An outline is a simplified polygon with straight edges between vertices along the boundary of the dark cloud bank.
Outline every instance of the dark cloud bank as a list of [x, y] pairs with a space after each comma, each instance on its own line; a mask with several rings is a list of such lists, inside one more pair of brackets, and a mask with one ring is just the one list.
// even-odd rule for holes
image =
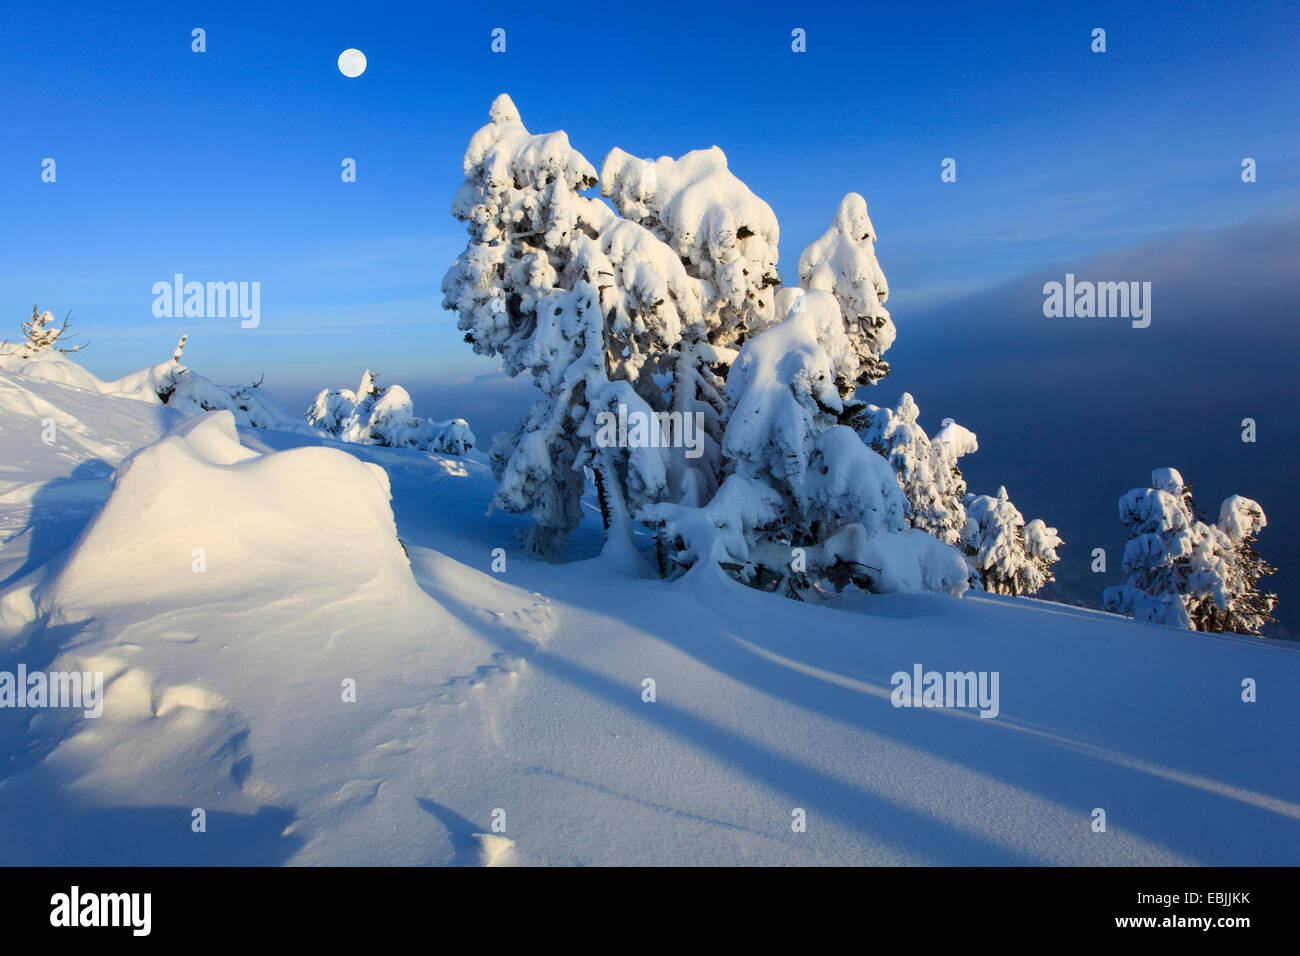
[[[1287, 629], [1300, 630], [1300, 510], [1295, 497], [1298, 426], [1293, 367], [1300, 354], [1296, 315], [1300, 294], [1300, 215], [1259, 218], [1229, 230], [1199, 231], [1047, 270], [916, 317], [894, 308], [899, 342], [888, 355], [895, 371], [876, 390], [875, 404], [894, 401], [903, 390], [912, 391], [928, 428], [949, 415], [978, 433], [981, 451], [961, 462], [973, 490], [989, 492], [1004, 483], [1027, 518], [1041, 516], [1066, 539], [1056, 587], [1041, 596], [1099, 604], [1102, 587], [1119, 582], [1125, 530], [1118, 522], [1116, 499], [1131, 487], [1147, 485], [1152, 467], [1175, 466], [1195, 488], [1197, 503], [1215, 518], [1222, 498], [1237, 492], [1259, 500], [1269, 517], [1259, 549], [1280, 571], [1266, 581], [1283, 599], [1277, 614]], [[1119, 318], [1044, 318], [1043, 284], [1063, 280], [1068, 271], [1081, 281], [1151, 281], [1151, 325], [1142, 330]], [[1091, 573], [1091, 551], [1106, 548], [1109, 573]], [[1241, 421], [1249, 417], [1257, 422], [1257, 442], [1243, 444]]]

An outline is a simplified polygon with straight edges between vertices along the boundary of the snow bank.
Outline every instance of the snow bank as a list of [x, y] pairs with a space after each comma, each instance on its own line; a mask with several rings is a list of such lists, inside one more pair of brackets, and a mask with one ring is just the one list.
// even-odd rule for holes
[[104, 381], [61, 353], [48, 351], [24, 358], [11, 346], [0, 352], [0, 368], [25, 378], [72, 386], [108, 396], [133, 399], [152, 404], [164, 404], [189, 414], [218, 410], [229, 410], [241, 426], [300, 431], [303, 426], [285, 414], [265, 391], [256, 386], [225, 386], [217, 384], [181, 364], [175, 359], [135, 371], [117, 380]]
[[0, 349], [0, 369], [25, 379], [66, 385], [102, 394], [135, 399], [160, 404], [156, 391], [151, 388], [147, 369], [113, 382], [103, 381], [63, 354], [52, 351], [41, 352], [26, 358], [13, 346]]
[[876, 593], [910, 593], [932, 591], [961, 595], [967, 588], [968, 568], [960, 553], [920, 529], [910, 528], [900, 532], [880, 534], [864, 541], [859, 562], [873, 569], [869, 576]]
[[55, 622], [79, 619], [86, 609], [145, 603], [180, 606], [243, 599], [272, 579], [285, 594], [329, 580], [342, 587], [415, 588], [396, 532], [385, 471], [332, 448], [300, 448], [262, 456], [240, 445], [232, 413], [220, 410], [183, 423], [175, 432], [129, 456], [118, 468], [109, 500], [76, 542], [56, 578], [38, 591], [38, 607]]

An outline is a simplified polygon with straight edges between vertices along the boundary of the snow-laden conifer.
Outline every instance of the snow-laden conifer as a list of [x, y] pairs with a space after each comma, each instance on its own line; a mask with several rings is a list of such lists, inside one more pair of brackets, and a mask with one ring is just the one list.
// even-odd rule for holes
[[1258, 635], [1262, 626], [1275, 620], [1271, 613], [1277, 602], [1277, 595], [1259, 591], [1259, 579], [1275, 570], [1254, 550], [1254, 541], [1267, 522], [1262, 507], [1251, 499], [1233, 494], [1222, 503], [1217, 524], [1200, 518], [1190, 488], [1175, 468], [1157, 468], [1152, 473], [1152, 488], [1134, 488], [1119, 500], [1120, 519], [1134, 533], [1124, 551], [1125, 584], [1105, 589], [1104, 600], [1108, 609], [1132, 615], [1136, 620], [1213, 632], [1228, 631]]
[[969, 495], [963, 500], [967, 517], [964, 538], [968, 562], [979, 578], [980, 587], [987, 592], [1016, 596], [1033, 594], [1055, 579], [1049, 565], [1059, 560], [1055, 550], [1063, 544], [1056, 531], [1038, 518], [1026, 523], [1021, 513], [1010, 500], [1005, 487], [999, 487], [996, 496]]

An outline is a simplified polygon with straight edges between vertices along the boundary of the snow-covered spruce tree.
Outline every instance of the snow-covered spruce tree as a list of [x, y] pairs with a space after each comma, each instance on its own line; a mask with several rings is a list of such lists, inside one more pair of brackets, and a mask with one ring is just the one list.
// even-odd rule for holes
[[1005, 487], [999, 487], [997, 496], [967, 495], [963, 502], [967, 516], [964, 537], [968, 563], [978, 576], [981, 588], [987, 592], [1017, 596], [1034, 593], [1055, 579], [1049, 565], [1059, 560], [1055, 549], [1063, 544], [1056, 531], [1038, 518], [1026, 523], [1022, 515], [1009, 499]]
[[[546, 557], [557, 556], [580, 517], [580, 502], [586, 466], [593, 470], [607, 533], [607, 548], [631, 558], [631, 515], [634, 508], [665, 495], [666, 453], [660, 434], [643, 436], [643, 444], [621, 445], [601, 427], [603, 413], [617, 416], [620, 405], [646, 422], [651, 420], [651, 407], [628, 381], [612, 381], [608, 378], [599, 288], [579, 276], [591, 262], [584, 257], [567, 269], [563, 280], [574, 283], [571, 290], [560, 286], [541, 299], [534, 339], [525, 357], [544, 396], [535, 402], [525, 422], [513, 433], [498, 437], [492, 449], [493, 468], [499, 482], [495, 502], [513, 512], [530, 512], [535, 522], [524, 543], [534, 552]], [[600, 250], [590, 243], [585, 251], [592, 255]]]
[[974, 433], [948, 420], [932, 442], [918, 422], [919, 410], [910, 393], [904, 393], [894, 410], [866, 404], [859, 418], [862, 439], [887, 460], [894, 469], [906, 501], [908, 525], [927, 532], [952, 547], [962, 544], [967, 515], [962, 500], [967, 492], [966, 482], [957, 464], [959, 458], [979, 450]]
[[[246, 385], [219, 385], [183, 366], [174, 362], [165, 364], [168, 369], [164, 380], [170, 383], [164, 403], [171, 407], [197, 411], [228, 410], [234, 414], [237, 424], [257, 428], [280, 428], [288, 422], [288, 418], [261, 388], [262, 380]], [[159, 389], [160, 398], [166, 389]]]
[[1119, 500], [1119, 519], [1133, 534], [1125, 548], [1122, 565], [1129, 575], [1125, 584], [1104, 589], [1104, 604], [1107, 609], [1129, 614], [1139, 621], [1191, 628], [1184, 595], [1186, 569], [1196, 538], [1190, 491], [1185, 488], [1180, 474], [1170, 467], [1152, 471], [1152, 488], [1134, 488]]
[[340, 427], [339, 436], [344, 442], [369, 443], [374, 439], [371, 424], [372, 413], [384, 390], [378, 384], [378, 375], [367, 368], [363, 372], [357, 391], [350, 393], [352, 400], [352, 407]]
[[[1259, 533], [1268, 524], [1262, 507], [1252, 499], [1234, 495], [1222, 501], [1217, 527], [1228, 537], [1233, 549], [1233, 559], [1229, 565], [1225, 590], [1228, 598], [1223, 609], [1211, 603], [1199, 629], [1209, 631], [1223, 631], [1260, 636], [1262, 627], [1277, 620], [1272, 614], [1278, 603], [1278, 597], [1275, 593], [1260, 591], [1259, 578], [1276, 573], [1276, 569], [1262, 558], [1254, 546]], [[1192, 618], [1196, 619], [1198, 609], [1194, 609]]]
[[717, 495], [701, 509], [666, 503], [645, 508], [641, 515], [679, 545], [672, 559], [682, 568], [704, 560], [718, 563], [747, 585], [802, 597], [824, 583], [839, 589], [851, 582], [870, 590], [891, 590], [906, 576], [908, 584], [958, 592], [965, 586], [966, 568], [959, 554], [920, 531], [905, 532], [904, 499], [888, 462], [865, 445], [851, 428], [838, 424], [845, 406], [836, 383], [843, 368], [856, 360], [834, 296], [823, 290], [789, 289], [777, 296], [783, 321], [746, 342], [731, 369], [726, 392], [728, 410], [723, 449], [726, 477]]
[[1059, 536], [1056, 528], [1049, 526], [1041, 519], [1036, 518], [1029, 521], [1025, 526], [1026, 550], [1030, 560], [1023, 581], [1021, 593], [1031, 595], [1046, 585], [1055, 581], [1054, 574], [1049, 567], [1060, 559], [1056, 549], [1066, 544]]
[[[444, 306], [459, 313], [459, 325], [478, 353], [499, 356], [508, 375], [530, 372], [543, 394], [520, 427], [497, 438], [490, 453], [499, 484], [495, 502], [510, 511], [531, 513], [534, 525], [527, 542], [533, 552], [557, 555], [579, 520], [584, 466], [593, 468], [610, 539], [627, 536], [631, 513], [648, 502], [707, 496], [716, 488], [721, 405], [715, 366], [730, 357], [708, 342], [707, 330], [722, 321], [709, 316], [722, 308], [714, 288], [700, 276], [723, 257], [720, 242], [704, 243], [694, 264], [646, 227], [617, 215], [598, 199], [581, 193], [597, 183], [595, 171], [560, 132], [533, 136], [523, 126], [512, 102], [504, 94], [493, 103], [489, 124], [476, 132], [465, 155], [465, 180], [453, 205], [453, 214], [466, 223], [470, 243], [443, 280]], [[601, 441], [600, 418], [620, 406], [654, 416], [702, 414], [707, 438], [700, 461], [687, 461], [682, 447], [622, 448]], [[695, 232], [717, 219], [725, 196], [711, 199], [706, 191], [695, 193], [680, 222], [696, 217]], [[669, 191], [663, 192], [663, 205], [677, 209]]]
[[435, 421], [414, 415], [412, 398], [402, 386], [392, 385], [383, 389], [381, 397], [373, 404], [368, 423], [368, 430], [372, 438], [371, 443], [394, 448], [411, 448], [458, 456], [462, 456], [475, 446], [475, 437], [464, 419]]
[[[911, 394], [905, 392], [894, 410], [866, 404], [855, 419], [864, 441], [891, 463], [905, 498], [907, 523], [949, 545], [962, 548], [970, 567], [970, 587], [1015, 595], [1034, 593], [1055, 579], [1048, 566], [1058, 560], [1055, 549], [1063, 544], [1056, 531], [1037, 518], [1027, 523], [1012, 503], [1003, 499], [1005, 488], [995, 497], [970, 495], [957, 459], [978, 451], [977, 435], [948, 418], [932, 440], [919, 424], [919, 410]], [[968, 512], [973, 503], [976, 514]]]
[[411, 396], [400, 386], [378, 386], [378, 374], [366, 369], [357, 390], [321, 390], [305, 414], [308, 424], [347, 442], [399, 448], [413, 448], [457, 456], [463, 455], [475, 445], [475, 437], [463, 419], [436, 422], [414, 416]]
[[[346, 388], [337, 390], [323, 389], [315, 398], [305, 413], [307, 423], [332, 435], [340, 436], [345, 423], [355, 412], [357, 401], [356, 393]], [[368, 368], [363, 374], [363, 388], [365, 379], [371, 374]]]
[[1223, 502], [1217, 525], [1199, 519], [1190, 488], [1176, 469], [1162, 468], [1152, 471], [1152, 488], [1134, 488], [1119, 500], [1120, 520], [1135, 533], [1124, 552], [1124, 569], [1130, 573], [1125, 585], [1107, 588], [1103, 598], [1108, 609], [1130, 614], [1137, 620], [1200, 630], [1258, 634], [1261, 627], [1272, 620], [1271, 611], [1276, 605], [1276, 595], [1259, 592], [1258, 578], [1273, 571], [1254, 551], [1253, 541], [1266, 522], [1261, 506], [1249, 499], [1234, 495]]

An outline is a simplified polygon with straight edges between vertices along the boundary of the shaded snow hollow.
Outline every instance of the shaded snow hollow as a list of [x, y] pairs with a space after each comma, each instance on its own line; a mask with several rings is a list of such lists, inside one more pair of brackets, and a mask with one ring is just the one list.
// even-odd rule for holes
[[[598, 558], [557, 565], [533, 561], [511, 545], [519, 518], [486, 509], [494, 486], [483, 458], [350, 445], [289, 431], [238, 429], [227, 412], [196, 417], [67, 382], [0, 371], [0, 669], [99, 671], [106, 681], [103, 717], [65, 710], [0, 709], [0, 863], [528, 864], [1103, 863], [1293, 864], [1300, 856], [1299, 653], [1287, 644], [1186, 632], [1031, 600], [929, 594], [847, 595], [822, 608], [749, 591], [703, 565], [676, 583], [627, 577]], [[999, 672], [1000, 712], [892, 707], [891, 674], [924, 669]], [[599, 551], [599, 518], [591, 513], [571, 545], [579, 556]], [[1257, 681], [1258, 703], [1241, 702], [1242, 679]], [[1106, 810], [1107, 832], [1092, 831], [1093, 809]], [[793, 809], [806, 811], [806, 833], [791, 829]], [[494, 548], [505, 549], [505, 572], [493, 573]], [[41, 441], [46, 419], [57, 422], [56, 441]], [[201, 807], [207, 832], [192, 830]]]

